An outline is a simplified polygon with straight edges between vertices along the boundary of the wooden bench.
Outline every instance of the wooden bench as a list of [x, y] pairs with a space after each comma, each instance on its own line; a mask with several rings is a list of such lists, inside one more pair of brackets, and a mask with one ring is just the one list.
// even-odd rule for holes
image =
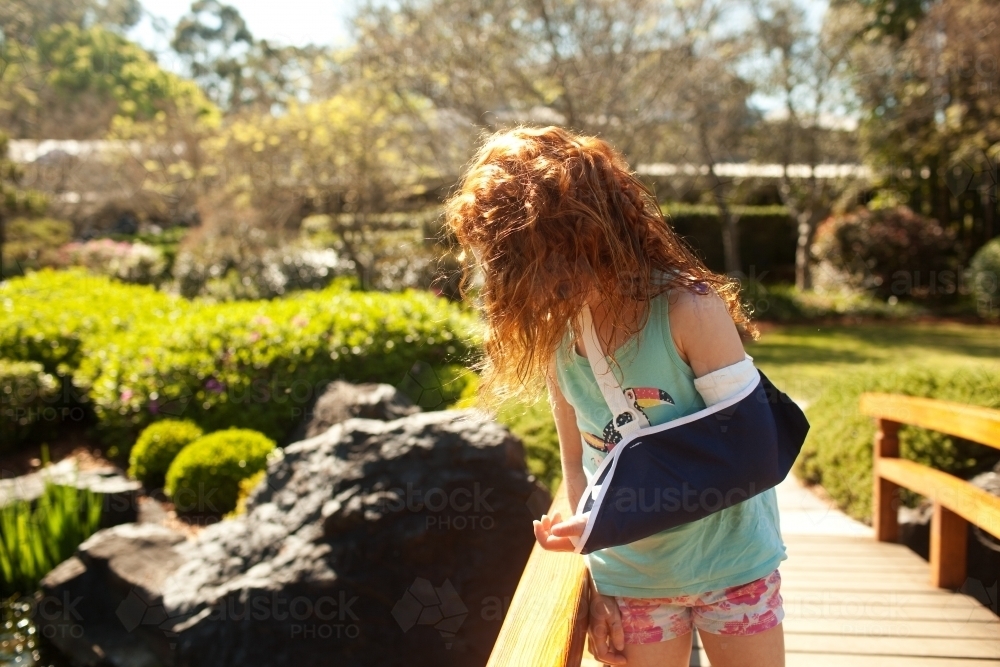
[[932, 585], [942, 588], [959, 588], [966, 580], [967, 524], [971, 522], [1000, 539], [1000, 498], [990, 494], [957, 477], [899, 457], [898, 429], [904, 423], [967, 439], [1000, 449], [1000, 411], [940, 400], [879, 393], [864, 393], [860, 399], [860, 411], [876, 419], [877, 429], [874, 441], [873, 476], [873, 526], [877, 541], [898, 542], [898, 489], [904, 487], [925, 496], [933, 502], [933, 514], [930, 529], [930, 572]]
[[[530, 555], [486, 667], [579, 667], [583, 655], [589, 600], [588, 576], [583, 558], [574, 553], [547, 552], [536, 542]], [[572, 515], [563, 483], [559, 488], [549, 511], [550, 515], [558, 510], [564, 518]]]

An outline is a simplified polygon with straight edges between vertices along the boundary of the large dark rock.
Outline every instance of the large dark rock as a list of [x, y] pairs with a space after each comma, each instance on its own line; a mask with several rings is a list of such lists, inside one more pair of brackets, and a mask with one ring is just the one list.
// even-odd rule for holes
[[331, 426], [354, 417], [387, 421], [410, 415], [420, 411], [407, 396], [389, 384], [373, 383], [353, 384], [338, 380], [328, 384], [323, 392], [307, 411], [292, 437], [291, 443], [316, 436], [328, 430]]
[[97, 532], [79, 547], [76, 555], [59, 565], [44, 578], [36, 598], [36, 620], [40, 634], [51, 642], [77, 666], [156, 667], [169, 663], [173, 650], [172, 637], [159, 626], [167, 619], [162, 607], [162, 585], [167, 576], [176, 570], [182, 561], [176, 547], [186, 540], [182, 534], [154, 524], [125, 524]]
[[[269, 466], [267, 477], [249, 499], [247, 515], [209, 526], [190, 542], [168, 540], [170, 552], [131, 567], [126, 577], [112, 563], [97, 569], [92, 545], [73, 570], [46, 582], [45, 595], [55, 598], [65, 590], [95, 590], [101, 581], [117, 579], [103, 605], [121, 625], [117, 634], [135, 638], [146, 649], [144, 665], [208, 666], [413, 665], [485, 665], [533, 542], [531, 507], [545, 505], [548, 495], [525, 471], [522, 444], [500, 425], [480, 420], [470, 410], [420, 413], [388, 422], [351, 418], [318, 436], [289, 446]], [[105, 634], [94, 645], [114, 644]], [[97, 636], [82, 623], [88, 641]]]

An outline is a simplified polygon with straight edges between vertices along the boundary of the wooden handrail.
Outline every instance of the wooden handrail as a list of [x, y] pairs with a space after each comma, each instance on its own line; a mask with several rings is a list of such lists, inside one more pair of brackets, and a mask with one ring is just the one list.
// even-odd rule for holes
[[899, 488], [905, 487], [929, 498], [933, 504], [930, 532], [930, 568], [932, 585], [944, 588], [958, 588], [966, 581], [967, 525], [970, 521], [1000, 539], [1000, 499], [953, 475], [899, 457], [898, 429], [904, 423], [964, 438], [1000, 449], [1000, 411], [933, 399], [878, 393], [865, 393], [860, 397], [859, 406], [861, 412], [876, 419], [873, 464], [873, 524], [876, 540], [897, 541], [899, 536], [898, 515]]
[[904, 423], [952, 435], [1000, 449], [1000, 411], [976, 406], [934, 399], [881, 393], [863, 393], [859, 405], [862, 414], [899, 423]]
[[[583, 558], [577, 554], [544, 551], [536, 542], [530, 555], [486, 667], [579, 667], [583, 653], [589, 599], [587, 571]], [[564, 518], [572, 515], [563, 483], [557, 491], [549, 513], [559, 510]]]

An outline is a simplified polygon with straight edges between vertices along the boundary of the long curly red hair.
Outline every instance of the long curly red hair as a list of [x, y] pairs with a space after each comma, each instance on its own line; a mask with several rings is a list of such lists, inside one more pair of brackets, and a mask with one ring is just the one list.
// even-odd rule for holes
[[[637, 323], [612, 318], [612, 340], [623, 332], [627, 341], [646, 325], [649, 300], [675, 286], [703, 293], [707, 284], [723, 298], [742, 337], [757, 338], [757, 331], [739, 300], [739, 281], [710, 271], [666, 222], [653, 192], [638, 179], [616, 148], [596, 137], [576, 134], [559, 127], [532, 128], [521, 126], [487, 136], [445, 207], [445, 222], [463, 249], [462, 296], [468, 297], [480, 273], [479, 300], [485, 319], [484, 354], [477, 367], [481, 374], [479, 396], [489, 407], [511, 398], [535, 400], [540, 396], [548, 366], [569, 328], [579, 337], [575, 321], [584, 305], [596, 298], [610, 304], [637, 303], [642, 314]], [[665, 271], [666, 279], [654, 280], [654, 271]]]

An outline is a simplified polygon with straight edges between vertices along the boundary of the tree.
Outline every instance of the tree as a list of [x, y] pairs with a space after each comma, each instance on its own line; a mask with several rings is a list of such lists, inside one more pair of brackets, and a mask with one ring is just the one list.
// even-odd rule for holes
[[116, 116], [138, 120], [150, 119], [178, 104], [190, 105], [203, 114], [213, 114], [214, 108], [194, 84], [161, 69], [149, 53], [119, 34], [99, 25], [83, 28], [67, 23], [45, 29], [36, 35], [32, 46], [6, 39], [0, 46], [0, 52], [9, 66], [0, 71], [0, 124], [18, 138], [61, 139], [102, 139]]
[[30, 46], [37, 35], [57, 25], [71, 24], [79, 28], [85, 28], [97, 25], [119, 29], [128, 28], [138, 23], [142, 10], [139, 0], [6, 0], [0, 6], [0, 30], [3, 34], [3, 39], [15, 41]]
[[[762, 70], [760, 88], [778, 101], [781, 119], [777, 121], [777, 152], [783, 168], [779, 188], [780, 198], [797, 224], [796, 262], [796, 287], [801, 290], [812, 288], [812, 266], [811, 249], [818, 224], [829, 215], [837, 199], [850, 185], [850, 179], [817, 178], [816, 170], [825, 156], [822, 143], [830, 131], [824, 124], [824, 119], [849, 104], [849, 80], [845, 74], [852, 38], [851, 30], [845, 30], [845, 10], [831, 10], [826, 13], [822, 29], [817, 33], [807, 27], [804, 8], [792, 0], [756, 0], [752, 5], [756, 22], [755, 29], [762, 61], [770, 65]], [[794, 178], [789, 167], [794, 164], [807, 165], [808, 172], [805, 178]]]
[[881, 183], [886, 196], [948, 224], [957, 235], [965, 261], [987, 240], [997, 234], [997, 195], [996, 166], [1000, 158], [1000, 108], [996, 103], [1000, 41], [994, 38], [992, 26], [1000, 25], [1000, 4], [986, 0], [942, 0], [928, 6], [922, 19], [900, 35], [868, 27], [873, 21], [861, 22], [853, 55], [855, 67], [855, 86], [863, 107], [862, 137], [872, 162], [891, 177]]
[[377, 215], [401, 209], [408, 198], [422, 189], [425, 181], [439, 178], [431, 147], [447, 143], [445, 127], [430, 133], [415, 128], [410, 115], [403, 112], [404, 104], [412, 110], [423, 104], [423, 127], [434, 127], [432, 108], [418, 100], [401, 101], [395, 94], [360, 80], [329, 99], [305, 104], [291, 102], [282, 115], [260, 114], [230, 118], [217, 137], [204, 142], [211, 164], [228, 166], [226, 171], [207, 181], [215, 193], [259, 213], [258, 220], [274, 238], [296, 234], [303, 217], [312, 213], [327, 216], [339, 250], [353, 262], [362, 285], [371, 287], [381, 262], [400, 249]]
[[10, 268], [3, 266], [3, 254], [5, 241], [7, 217], [15, 213], [34, 213], [41, 212], [45, 206], [45, 198], [40, 193], [22, 188], [20, 183], [22, 175], [20, 168], [15, 163], [8, 159], [8, 137], [0, 132], [0, 280], [3, 280], [5, 273]]
[[[380, 85], [426, 98], [437, 108], [458, 114], [472, 131], [482, 128], [495, 129], [518, 119], [558, 123], [578, 131], [599, 134], [613, 142], [633, 159], [653, 158], [664, 149], [662, 125], [669, 120], [678, 79], [688, 55], [683, 48], [684, 35], [677, 29], [685, 3], [665, 3], [660, 0], [584, 0], [572, 3], [547, 0], [404, 0], [394, 3], [369, 2], [360, 7], [354, 21], [357, 66]], [[696, 5], [719, 4], [701, 0]]]
[[246, 53], [253, 47], [254, 39], [237, 9], [214, 0], [198, 0], [192, 4], [190, 13], [182, 18], [176, 27], [171, 46], [182, 58], [187, 66], [190, 77], [198, 83], [209, 98], [223, 109], [232, 108], [239, 100], [243, 84]]
[[718, 164], [740, 153], [751, 123], [747, 101], [753, 91], [753, 82], [739, 75], [735, 66], [746, 57], [750, 45], [744, 34], [722, 32], [724, 4], [703, 0], [689, 3], [677, 3], [679, 40], [677, 51], [672, 106], [673, 125], [671, 143], [679, 147], [686, 161], [692, 158], [704, 166], [712, 199], [718, 208], [726, 273], [733, 275], [743, 272], [740, 250], [739, 217], [730, 206], [731, 184], [718, 173]]
[[403, 0], [395, 3], [368, 2], [359, 9], [353, 23], [358, 46], [355, 55], [357, 67], [381, 86], [399, 92], [401, 99], [427, 99], [437, 110], [459, 115], [469, 136], [478, 129], [498, 129], [514, 121], [560, 124], [577, 131], [599, 135], [615, 144], [633, 163], [665, 160], [698, 161], [709, 166], [710, 189], [721, 213], [727, 270], [740, 271], [737, 217], [732, 214], [727, 183], [715, 172], [715, 162], [736, 152], [748, 122], [746, 100], [751, 90], [734, 70], [745, 49], [745, 43], [732, 34], [734, 23], [725, 21], [726, 2], [719, 0], [581, 0], [575, 3], [552, 0]]
[[228, 113], [250, 108], [267, 111], [283, 106], [291, 99], [302, 98], [309, 88], [309, 77], [312, 72], [312, 61], [322, 55], [322, 50], [313, 46], [298, 47], [278, 45], [254, 38], [238, 10], [217, 0], [197, 0], [191, 6], [191, 10], [176, 26], [171, 45], [186, 64], [190, 77], [198, 83], [213, 102]]

